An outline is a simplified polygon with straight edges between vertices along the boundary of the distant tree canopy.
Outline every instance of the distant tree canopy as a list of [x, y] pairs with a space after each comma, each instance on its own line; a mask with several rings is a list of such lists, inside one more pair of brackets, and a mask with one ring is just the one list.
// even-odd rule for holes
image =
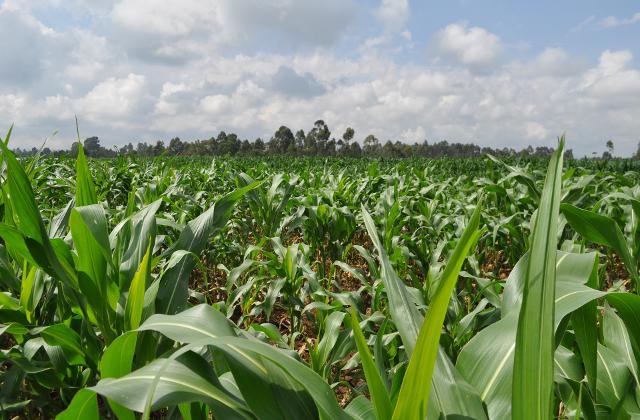
[[604, 152], [603, 153], [602, 158], [605, 159], [610, 159], [613, 157], [614, 149], [614, 144], [612, 140], [608, 140], [606, 143], [606, 149], [608, 149]]
[[[431, 143], [425, 140], [411, 144], [388, 140], [383, 143], [373, 134], [366, 135], [361, 144], [355, 140], [355, 130], [349, 126], [336, 141], [324, 120], [317, 120], [306, 133], [302, 128], [294, 133], [288, 126], [280, 126], [267, 142], [260, 138], [253, 140], [241, 139], [234, 133], [221, 132], [214, 137], [192, 141], [183, 141], [178, 137], [170, 139], [166, 145], [161, 139], [151, 144], [139, 142], [135, 145], [131, 142], [121, 147], [106, 148], [101, 145], [98, 137], [88, 137], [83, 143], [86, 156], [98, 158], [132, 155], [148, 157], [160, 156], [164, 154], [172, 156], [186, 155], [213, 156], [246, 156], [267, 155], [373, 157], [422, 157], [435, 158], [444, 157], [463, 158], [474, 157], [490, 154], [500, 157], [516, 156], [531, 157], [548, 157], [555, 149], [548, 147], [528, 147], [524, 149], [482, 147], [472, 143], [449, 142], [445, 140]], [[48, 148], [27, 150], [15, 149], [20, 155], [32, 155], [36, 153], [77, 156], [78, 144], [74, 143], [69, 150], [61, 150], [53, 151]], [[613, 153], [613, 143], [609, 140], [604, 157], [610, 157]], [[573, 158], [572, 150], [568, 150], [565, 154], [567, 158]], [[635, 157], [640, 159], [640, 145]]]

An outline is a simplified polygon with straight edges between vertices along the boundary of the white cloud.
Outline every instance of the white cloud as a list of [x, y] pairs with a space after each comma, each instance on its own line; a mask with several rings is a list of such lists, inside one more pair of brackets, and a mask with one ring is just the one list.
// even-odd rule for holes
[[[475, 141], [483, 145], [524, 147], [530, 143], [534, 146], [554, 144], [557, 135], [567, 132], [573, 150], [594, 150], [600, 147], [600, 137], [613, 137], [620, 153], [629, 153], [635, 149], [638, 121], [627, 116], [640, 110], [640, 74], [630, 66], [631, 54], [625, 51], [605, 51], [596, 66], [574, 74], [562, 73], [549, 76], [548, 72], [521, 74], [515, 65], [508, 65], [489, 74], [474, 74], [462, 68], [448, 68], [442, 71], [409, 65], [399, 66], [387, 57], [356, 57], [347, 61], [329, 54], [296, 55], [295, 59], [282, 55], [238, 56], [217, 60], [218, 67], [209, 72], [201, 72], [202, 65], [189, 66], [186, 74], [160, 74], [162, 83], [155, 94], [152, 81], [135, 74], [103, 80], [81, 97], [60, 96], [34, 102], [30, 97], [12, 97], [6, 100], [22, 105], [12, 108], [0, 109], [0, 116], [10, 115], [14, 121], [45, 121], [49, 118], [68, 119], [67, 124], [72, 127], [72, 111], [78, 113], [82, 122], [89, 119], [90, 125], [81, 125], [87, 135], [109, 133], [115, 123], [134, 134], [138, 133], [166, 138], [179, 134], [182, 138], [209, 137], [219, 130], [233, 131], [244, 137], [270, 136], [282, 123], [294, 129], [308, 129], [317, 118], [324, 118], [337, 136], [349, 125], [355, 128], [359, 141], [371, 132], [384, 140], [420, 141], [425, 140]], [[307, 74], [327, 86], [324, 94], [311, 96], [293, 96], [282, 94], [270, 85], [271, 77], [288, 61], [296, 74]], [[340, 63], [340, 71], [329, 65], [324, 68], [316, 63]], [[235, 76], [222, 79], [217, 77], [230, 72]], [[35, 117], [28, 110], [34, 108], [41, 111]], [[50, 122], [51, 130], [61, 126]]]
[[184, 83], [179, 83], [165, 82], [162, 86], [161, 94], [156, 104], [155, 103], [154, 113], [158, 115], [176, 115], [182, 107], [180, 106], [179, 99], [181, 95], [190, 93], [190, 88]]
[[170, 62], [201, 57], [220, 47], [247, 44], [258, 39], [264, 43], [271, 42], [278, 45], [329, 46], [341, 38], [356, 14], [354, 0], [330, 0], [319, 2], [312, 0], [187, 0], [178, 2], [174, 0], [159, 0], [151, 2], [144, 0], [122, 0], [115, 5], [112, 12], [113, 21], [125, 31], [120, 40], [134, 55], [144, 59]]
[[549, 133], [547, 129], [541, 124], [537, 122], [528, 122], [525, 126], [526, 133], [525, 135], [527, 139], [539, 140], [537, 141], [548, 139]]
[[601, 54], [598, 66], [586, 73], [580, 88], [583, 94], [582, 101], [597, 108], [606, 106], [609, 111], [618, 109], [628, 110], [629, 105], [636, 110], [640, 108], [640, 70], [627, 68], [633, 57], [631, 52], [625, 50], [614, 52], [607, 50]]
[[383, 24], [387, 30], [398, 31], [403, 29], [410, 15], [408, 0], [382, 0], [379, 6], [376, 10], [375, 13], [378, 18]]
[[540, 76], [558, 77], [569, 76], [578, 74], [587, 69], [588, 63], [584, 58], [572, 55], [562, 48], [552, 47], [554, 48], [547, 48], [532, 59], [526, 62], [514, 62], [509, 64], [513, 71], [525, 76], [542, 77]]
[[[446, 64], [399, 59], [390, 50], [411, 37], [382, 27], [339, 46], [361, 46], [348, 50], [327, 47], [348, 33], [344, 22], [331, 22], [344, 10], [343, 2], [329, 1], [327, 10], [309, 9], [307, 1], [269, 0], [249, 10], [256, 0], [206, 2], [212, 9], [193, 3], [184, 3], [184, 11], [165, 10], [139, 20], [150, 19], [146, 33], [124, 18], [116, 24], [109, 20], [117, 17], [107, 9], [100, 24], [109, 26], [114, 33], [89, 27], [53, 29], [39, 22], [19, 0], [12, 0], [13, 9], [0, 8], [0, 33], [12, 32], [0, 41], [15, 58], [15, 66], [0, 68], [0, 121], [17, 123], [13, 138], [15, 147], [35, 146], [57, 129], [61, 133], [50, 145], [68, 146], [75, 137], [74, 114], [79, 116], [82, 136], [98, 135], [105, 145], [180, 137], [184, 139], [209, 138], [220, 130], [237, 132], [242, 138], [268, 137], [281, 125], [308, 130], [316, 119], [324, 118], [337, 137], [350, 125], [355, 129], [357, 141], [372, 133], [382, 140], [421, 141], [471, 141], [490, 146], [554, 145], [556, 136], [565, 132], [576, 155], [602, 149], [603, 138], [613, 138], [621, 155], [635, 151], [640, 122], [635, 116], [640, 114], [640, 74], [630, 51], [604, 51], [597, 62], [590, 62], [568, 50], [555, 47], [527, 52], [528, 60], [509, 61], [500, 38], [485, 29], [454, 22], [434, 35], [433, 42]], [[279, 49], [262, 48], [263, 39], [293, 38], [307, 47], [297, 49], [292, 43]], [[320, 26], [339, 29], [321, 39], [312, 39]], [[246, 37], [235, 40], [241, 28], [247, 28]], [[230, 19], [219, 22], [214, 9]], [[173, 13], [178, 22], [166, 23], [165, 18]], [[224, 33], [233, 34], [231, 41], [222, 40]], [[223, 42], [248, 42], [244, 45], [230, 45]], [[133, 0], [130, 7], [144, 7]]]
[[454, 23], [447, 26], [436, 34], [435, 42], [439, 53], [448, 58], [454, 59], [458, 63], [472, 67], [485, 67], [496, 63], [502, 52], [503, 48], [499, 37], [483, 28], [479, 27], [470, 27], [465, 23]]
[[21, 11], [3, 5], [0, 9], [0, 48], [2, 52], [4, 64], [0, 68], [0, 85], [4, 84], [10, 86], [27, 85], [37, 79], [41, 74], [49, 69], [51, 61], [55, 58], [56, 52], [53, 47], [59, 39], [59, 35], [52, 29], [46, 26], [30, 15]]
[[588, 27], [595, 21], [596, 17], [592, 15], [584, 19], [575, 26], [571, 28], [571, 32], [578, 32]]
[[22, 116], [28, 104], [28, 99], [26, 95], [18, 94], [0, 94], [0, 114], [7, 125], [8, 122], [18, 121]]
[[293, 69], [287, 66], [280, 66], [277, 71], [271, 78], [270, 84], [275, 91], [289, 96], [300, 97], [310, 97], [322, 94], [325, 90], [323, 86], [310, 73], [300, 74]]
[[123, 120], [111, 120], [115, 118], [127, 119], [134, 118], [145, 98], [146, 76], [131, 73], [123, 78], [117, 78], [111, 77], [97, 85], [82, 98], [80, 98], [78, 102], [81, 107], [77, 110], [90, 119], [99, 122], [109, 119], [114, 124], [122, 124]]
[[94, 81], [105, 71], [105, 63], [116, 57], [111, 49], [106, 38], [84, 30], [73, 30], [70, 35], [74, 42], [74, 46], [69, 55], [70, 61], [64, 71], [66, 75], [73, 79], [86, 82]]
[[405, 142], [412, 143], [417, 142], [421, 142], [426, 139], [427, 135], [425, 130], [422, 126], [418, 126], [414, 129], [408, 129], [404, 131], [400, 134], [400, 138]]
[[206, 25], [220, 26], [221, 22], [219, 6], [212, 2], [193, 0], [183, 0], [179, 2], [171, 0], [159, 0], [152, 2], [144, 0], [128, 0], [117, 3], [113, 9], [112, 14], [114, 21], [137, 32], [174, 36], [186, 35]]
[[205, 97], [200, 100], [200, 105], [203, 111], [210, 114], [218, 115], [226, 111], [228, 112], [231, 107], [231, 101], [229, 97], [225, 95], [218, 94], [216, 95], [210, 95]]
[[599, 23], [601, 27], [606, 28], [610, 28], [629, 25], [634, 24], [640, 22], [640, 12], [638, 12], [627, 18], [623, 18], [621, 19], [613, 16], [609, 16], [602, 19]]

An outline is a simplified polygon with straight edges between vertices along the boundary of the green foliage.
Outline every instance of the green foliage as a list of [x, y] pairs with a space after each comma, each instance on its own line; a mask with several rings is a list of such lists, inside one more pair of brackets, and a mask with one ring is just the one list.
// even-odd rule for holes
[[[1, 142], [0, 261], [0, 410], [4, 416], [76, 418], [298, 418], [344, 419], [439, 418], [632, 418], [640, 413], [640, 297], [637, 292], [640, 245], [640, 175], [636, 162], [614, 159], [603, 161], [567, 161], [563, 172], [563, 142], [550, 161], [529, 157], [434, 160], [271, 158], [175, 158], [189, 149], [175, 138], [168, 154], [157, 160], [132, 157], [92, 161], [101, 148], [96, 138], [75, 146], [77, 160], [39, 156], [20, 161], [8, 148], [9, 135]], [[279, 153], [335, 154], [328, 126], [320, 119], [305, 136], [282, 127], [276, 137]], [[234, 135], [221, 134], [215, 141], [217, 149], [242, 154]], [[395, 155], [397, 150], [370, 137], [366, 153]], [[346, 130], [341, 147], [352, 147], [353, 132]]]
[[515, 350], [512, 398], [512, 414], [514, 419], [546, 419], [552, 416], [553, 406], [554, 330], [554, 313], [556, 282], [557, 223], [560, 204], [563, 160], [564, 138], [561, 138], [557, 151], [551, 158], [540, 200], [540, 204], [535, 219], [523, 292], [523, 298], [518, 321]]

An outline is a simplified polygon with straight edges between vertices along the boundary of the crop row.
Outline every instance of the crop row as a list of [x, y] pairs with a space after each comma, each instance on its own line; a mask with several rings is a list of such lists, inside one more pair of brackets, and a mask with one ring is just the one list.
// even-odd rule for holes
[[77, 161], [39, 157], [19, 161], [7, 148], [10, 132], [2, 144], [2, 211], [0, 257], [0, 411], [30, 417], [134, 419], [154, 415], [170, 418], [318, 418], [395, 419], [467, 417], [480, 419], [629, 418], [639, 415], [640, 311], [638, 260], [640, 253], [640, 175], [631, 161], [563, 163], [564, 139], [549, 161], [520, 159], [503, 161], [490, 157], [470, 160], [230, 159], [87, 160], [80, 145]]

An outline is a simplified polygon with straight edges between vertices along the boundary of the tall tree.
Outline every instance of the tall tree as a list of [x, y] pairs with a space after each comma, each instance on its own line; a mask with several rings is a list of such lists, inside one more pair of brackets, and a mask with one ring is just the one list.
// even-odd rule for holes
[[327, 143], [331, 135], [331, 133], [326, 123], [322, 120], [317, 120], [314, 124], [314, 126], [309, 133], [307, 137], [311, 136], [313, 138], [315, 145], [315, 154], [324, 155], [326, 152]]
[[350, 127], [348, 127], [345, 131], [342, 137], [343, 140], [347, 148], [348, 147], [349, 147], [350, 142], [353, 138], [355, 133], [354, 129]]
[[289, 153], [292, 145], [295, 147], [295, 139], [293, 134], [289, 128], [283, 125], [275, 132], [270, 142], [270, 152], [279, 153]]
[[377, 153], [380, 146], [379, 141], [373, 134], [369, 134], [364, 140], [364, 153], [369, 154], [369, 155]]
[[254, 153], [258, 155], [262, 155], [263, 154], [265, 150], [265, 146], [264, 142], [261, 138], [257, 138], [254, 143]]
[[153, 151], [152, 152], [153, 156], [160, 156], [165, 150], [164, 143], [160, 140], [159, 139], [153, 147]]
[[186, 147], [185, 143], [181, 141], [179, 137], [174, 137], [176, 138], [171, 139], [168, 147], [167, 148], [167, 153], [170, 155], [174, 156], [178, 155], [183, 154], [186, 148]]
[[295, 142], [296, 148], [299, 152], [303, 150], [305, 147], [305, 134], [304, 130], [301, 129], [296, 132], [295, 137]]
[[602, 154], [603, 159], [610, 159], [613, 157], [614, 149], [614, 144], [612, 140], [608, 140], [605, 145], [607, 150]]
[[95, 157], [99, 157], [101, 154], [102, 148], [100, 144], [100, 141], [98, 137], [94, 136], [95, 137], [90, 137], [85, 139], [83, 143], [84, 151], [87, 156]]

